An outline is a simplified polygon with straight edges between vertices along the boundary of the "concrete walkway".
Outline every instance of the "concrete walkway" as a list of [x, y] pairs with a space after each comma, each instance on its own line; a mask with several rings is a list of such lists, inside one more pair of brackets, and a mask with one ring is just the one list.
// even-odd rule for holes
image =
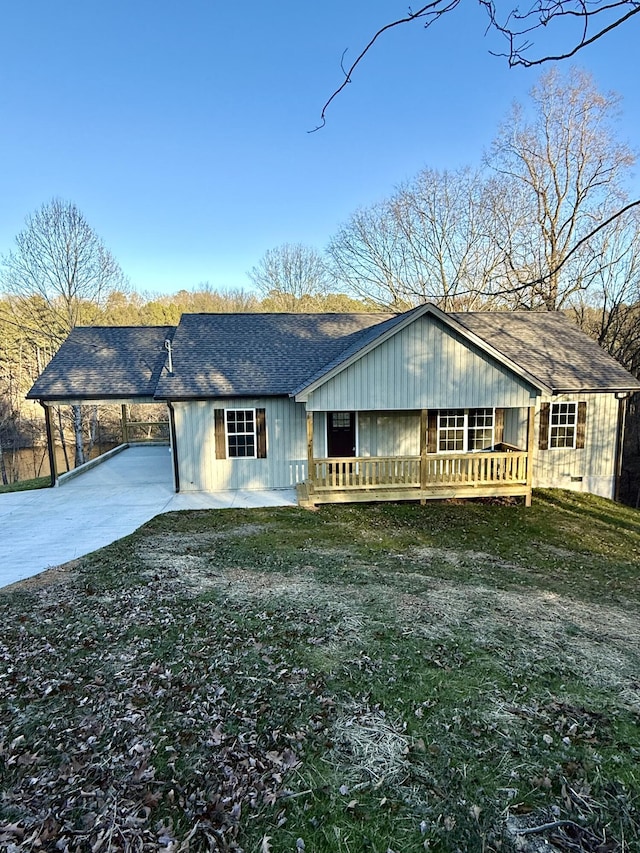
[[0, 494], [0, 587], [7, 585], [91, 552], [129, 534], [156, 515], [176, 510], [195, 509], [241, 508], [296, 505], [295, 490], [202, 492], [176, 494], [173, 490], [171, 456], [168, 448], [161, 446], [137, 446], [126, 450], [56, 488]]

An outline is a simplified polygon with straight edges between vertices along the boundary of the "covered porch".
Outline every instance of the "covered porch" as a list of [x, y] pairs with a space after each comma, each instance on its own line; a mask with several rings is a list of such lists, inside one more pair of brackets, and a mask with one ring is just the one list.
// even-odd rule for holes
[[[394, 418], [392, 413], [382, 413], [394, 426], [394, 433], [398, 434], [398, 422], [403, 424], [401, 446], [414, 443], [419, 452], [377, 455], [356, 455], [357, 431], [354, 426], [353, 455], [316, 455], [316, 445], [326, 451], [331, 449], [331, 413], [326, 413], [327, 439], [319, 442], [318, 414], [307, 413], [308, 477], [298, 488], [298, 497], [300, 505], [310, 507], [324, 503], [415, 500], [506, 496], [523, 497], [527, 506], [531, 503], [533, 445], [535, 407], [531, 406], [525, 409], [501, 410], [482, 410], [486, 423], [490, 423], [490, 429], [484, 428], [485, 440], [481, 449], [464, 435], [462, 449], [449, 452], [452, 431], [439, 426], [447, 420], [451, 422], [451, 411], [420, 410], [412, 418], [403, 413]], [[504, 442], [504, 422], [521, 425], [511, 436], [513, 444]], [[406, 435], [413, 419], [415, 426], [411, 435]], [[468, 409], [462, 419], [467, 423]], [[341, 446], [350, 446], [347, 440]]]

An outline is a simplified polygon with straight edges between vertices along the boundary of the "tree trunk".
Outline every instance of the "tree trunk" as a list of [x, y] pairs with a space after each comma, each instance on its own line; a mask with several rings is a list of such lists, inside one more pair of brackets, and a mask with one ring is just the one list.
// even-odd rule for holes
[[[58, 412], [58, 424], [61, 443], [62, 448], [67, 472], [70, 470], [69, 458], [68, 455], [64, 431], [64, 427], [62, 417], [61, 407], [58, 407], [57, 414]], [[56, 447], [52, 448], [52, 452], [55, 453], [55, 448]]]
[[2, 444], [0, 439], [0, 474], [3, 485], [8, 485], [8, 481], [7, 476], [3, 450]]
[[78, 467], [86, 461], [85, 457], [82, 427], [82, 407], [79, 405], [72, 406], [72, 413], [74, 430], [75, 446], [75, 454], [74, 467]]
[[97, 405], [91, 406], [89, 425], [89, 438], [85, 456], [87, 459], [91, 458], [91, 453], [95, 445], [99, 435], [99, 430], [98, 409]]

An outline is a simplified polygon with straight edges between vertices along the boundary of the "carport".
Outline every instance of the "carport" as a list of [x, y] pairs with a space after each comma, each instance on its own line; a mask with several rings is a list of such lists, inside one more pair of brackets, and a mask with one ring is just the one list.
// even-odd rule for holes
[[[149, 420], [131, 422], [126, 415], [129, 404], [158, 404], [153, 395], [159, 378], [164, 369], [175, 328], [171, 326], [149, 327], [76, 327], [30, 390], [27, 397], [38, 401], [44, 409], [49, 460], [52, 486], [58, 485], [97, 465], [101, 457], [64, 474], [59, 474], [56, 461], [53, 410], [55, 406], [83, 406], [99, 404], [116, 404], [121, 408], [122, 447], [135, 443], [136, 432], [140, 427], [157, 428], [161, 422]], [[166, 445], [174, 446], [171, 413], [169, 409], [169, 418], [164, 423], [164, 432], [156, 436], [156, 441]], [[173, 489], [178, 484], [173, 466]], [[170, 468], [168, 483], [172, 476]]]

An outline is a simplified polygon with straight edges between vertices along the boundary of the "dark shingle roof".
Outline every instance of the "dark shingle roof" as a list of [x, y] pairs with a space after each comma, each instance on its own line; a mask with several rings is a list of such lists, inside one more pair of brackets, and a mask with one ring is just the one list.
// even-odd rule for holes
[[[381, 337], [418, 314], [436, 310], [425, 306], [403, 314], [185, 314], [176, 327], [88, 327], [75, 329], [29, 392], [29, 397], [46, 400], [130, 398], [155, 396], [159, 399], [181, 399], [238, 396], [271, 396], [296, 394], [358, 354]], [[554, 391], [608, 391], [640, 389], [640, 383], [560, 313], [509, 312], [436, 314], [476, 336], [541, 383]], [[164, 340], [173, 337], [173, 375], [162, 369], [166, 360]]]
[[388, 314], [189, 314], [183, 315], [173, 342], [173, 377], [164, 372], [155, 395], [161, 399], [173, 399], [203, 397], [287, 395], [336, 359], [347, 349], [363, 346], [369, 330], [396, 316]]
[[45, 400], [106, 399], [141, 397], [152, 397], [167, 356], [163, 341], [174, 336], [175, 326], [156, 327], [78, 327], [74, 329], [28, 393], [28, 398]]
[[452, 313], [448, 315], [496, 349], [556, 392], [570, 391], [640, 390], [640, 383], [616, 361], [561, 313], [554, 312], [471, 312], [467, 313]]

